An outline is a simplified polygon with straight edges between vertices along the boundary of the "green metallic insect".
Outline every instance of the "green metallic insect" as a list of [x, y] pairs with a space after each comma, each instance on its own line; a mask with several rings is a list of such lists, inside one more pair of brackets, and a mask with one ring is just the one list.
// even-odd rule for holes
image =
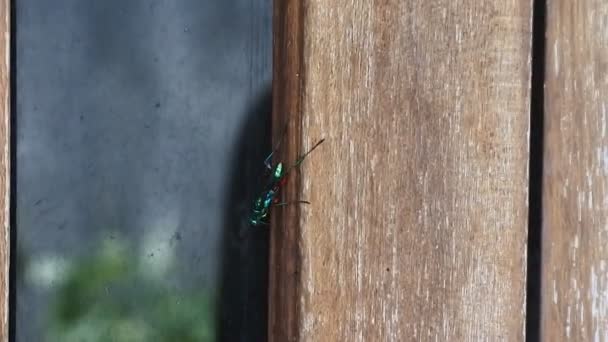
[[285, 170], [282, 162], [277, 163], [274, 169], [271, 163], [272, 157], [279, 147], [278, 145], [269, 156], [265, 159], [264, 163], [268, 171], [271, 171], [271, 176], [260, 196], [254, 201], [252, 212], [249, 219], [249, 223], [253, 226], [267, 225], [270, 209], [274, 206], [281, 206], [298, 203], [311, 204], [307, 201], [301, 201], [285, 202], [279, 203], [277, 196], [281, 188], [286, 182], [287, 178], [286, 177], [291, 171], [293, 169], [299, 166], [310, 153], [325, 140], [321, 139], [309, 150], [304, 154], [298, 158], [294, 164], [289, 169]]

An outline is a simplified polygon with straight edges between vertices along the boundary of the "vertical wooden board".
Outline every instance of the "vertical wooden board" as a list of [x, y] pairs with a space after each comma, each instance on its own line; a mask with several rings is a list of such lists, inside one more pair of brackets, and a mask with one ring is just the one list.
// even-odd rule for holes
[[8, 341], [9, 331], [9, 285], [10, 221], [9, 203], [10, 193], [10, 74], [10, 1], [4, 0], [0, 2], [0, 29], [2, 33], [0, 36], [0, 56], [2, 56], [0, 63], [0, 108], [2, 108], [0, 114], [0, 144], [1, 148], [0, 163], [0, 253], [0, 341]]
[[527, 207], [531, 5], [529, 0], [488, 1], [306, 0], [275, 1], [275, 57], [274, 118], [276, 134], [285, 119], [289, 120], [288, 147], [283, 160], [292, 160], [322, 136], [328, 140], [305, 161], [285, 189], [284, 199], [308, 199], [313, 204], [275, 209], [272, 229], [270, 335], [273, 341], [524, 340]]
[[[280, 138], [283, 148], [279, 152], [279, 156], [295, 160], [299, 146], [297, 138], [300, 134], [300, 127], [295, 125], [301, 113], [301, 98], [302, 84], [300, 76], [303, 72], [302, 43], [302, 15], [303, 11], [302, 2], [275, 0], [273, 11], [273, 129], [276, 143]], [[274, 210], [271, 225], [269, 263], [269, 312], [268, 335], [270, 341], [297, 341], [299, 332], [300, 312], [298, 308], [300, 292], [300, 251], [298, 247], [299, 227], [293, 223], [298, 222], [299, 206], [287, 206], [280, 210]], [[288, 177], [287, 189], [296, 189], [296, 177]], [[297, 196], [292, 192], [288, 192], [289, 197], [286, 201], [294, 200]], [[289, 223], [286, 227], [283, 223]]]
[[544, 341], [608, 341], [608, 141], [606, 134], [608, 115], [608, 2], [596, 0], [573, 1], [561, 0], [548, 2], [545, 104], [545, 127], [543, 193], [543, 274], [542, 336]]

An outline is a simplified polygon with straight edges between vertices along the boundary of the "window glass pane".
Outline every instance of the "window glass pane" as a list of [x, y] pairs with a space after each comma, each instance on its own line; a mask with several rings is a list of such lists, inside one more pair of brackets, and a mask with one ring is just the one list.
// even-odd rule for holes
[[16, 0], [16, 85], [16, 244], [17, 257], [15, 317], [16, 341], [203, 341], [221, 339], [249, 341], [266, 339], [267, 228], [250, 229], [247, 216], [269, 143], [267, 138], [271, 70], [271, 1], [247, 0], [54, 0]]

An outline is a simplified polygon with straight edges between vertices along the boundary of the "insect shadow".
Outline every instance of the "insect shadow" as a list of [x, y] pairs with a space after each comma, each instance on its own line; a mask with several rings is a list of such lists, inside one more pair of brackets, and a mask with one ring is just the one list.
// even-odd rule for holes
[[272, 99], [270, 87], [268, 87], [247, 112], [236, 143], [232, 151], [232, 158], [229, 165], [229, 182], [226, 187], [226, 195], [223, 208], [224, 212], [224, 226], [221, 244], [221, 266], [219, 274], [219, 282], [217, 328], [218, 341], [263, 341], [267, 339], [269, 233], [268, 226], [252, 227], [248, 221], [252, 203], [263, 185], [265, 168], [264, 160], [271, 149], [271, 121]]

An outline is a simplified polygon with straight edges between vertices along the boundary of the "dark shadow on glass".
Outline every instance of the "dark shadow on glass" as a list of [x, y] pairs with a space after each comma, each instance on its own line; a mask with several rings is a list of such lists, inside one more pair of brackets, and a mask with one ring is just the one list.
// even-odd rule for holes
[[254, 199], [262, 184], [264, 169], [263, 162], [270, 150], [270, 134], [271, 92], [269, 89], [251, 109], [247, 114], [233, 153], [226, 198], [222, 249], [222, 263], [218, 299], [218, 341], [267, 341], [268, 277], [269, 228], [265, 226], [257, 227], [250, 226], [247, 219]]

